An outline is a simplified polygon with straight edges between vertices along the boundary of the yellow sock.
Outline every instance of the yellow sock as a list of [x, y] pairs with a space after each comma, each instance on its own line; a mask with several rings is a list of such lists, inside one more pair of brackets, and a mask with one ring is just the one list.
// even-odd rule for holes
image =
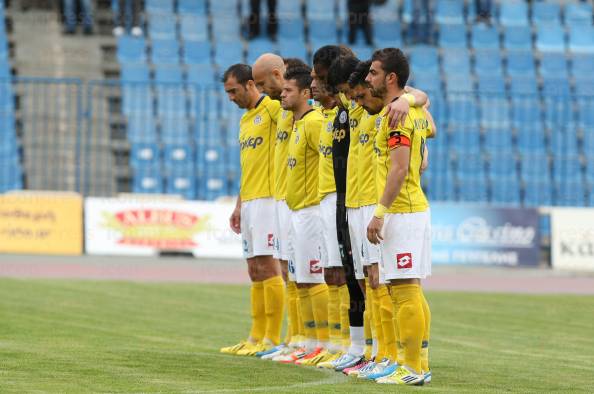
[[312, 305], [318, 344], [323, 344], [327, 347], [329, 339], [328, 314], [328, 305], [329, 299], [328, 286], [324, 283], [311, 287], [309, 290]]
[[378, 289], [371, 289], [372, 297], [372, 301], [371, 305], [372, 309], [372, 321], [375, 334], [375, 338], [377, 342], [377, 351], [375, 361], [379, 362], [388, 356], [385, 345], [385, 341], [381, 319], [380, 308], [380, 299], [378, 296]]
[[281, 333], [285, 302], [285, 285], [281, 275], [264, 280], [263, 283], [266, 320], [266, 326], [265, 337], [277, 346], [280, 342]]
[[392, 300], [398, 307], [397, 318], [399, 329], [400, 339], [404, 352], [404, 365], [410, 368], [420, 375], [422, 370], [421, 365], [421, 356], [420, 356], [425, 325], [421, 295], [420, 286], [415, 284], [407, 284], [405, 285], [392, 285]]
[[365, 281], [366, 286], [365, 287], [366, 291], [365, 298], [364, 327], [365, 349], [364, 355], [366, 360], [370, 360], [372, 356], [373, 337], [372, 326], [372, 297], [371, 293], [372, 293], [368, 278], [366, 276]]
[[429, 346], [430, 334], [431, 316], [431, 312], [429, 306], [421, 288], [421, 293], [425, 322], [425, 326], [422, 345], [421, 354], [421, 364], [423, 371], [429, 371]]
[[376, 295], [378, 299], [378, 306], [383, 337], [384, 346], [386, 357], [393, 361], [398, 361], [398, 354], [396, 342], [396, 333], [394, 321], [394, 309], [390, 295], [388, 290], [388, 286], [384, 285], [380, 285], [376, 291]]
[[339, 292], [340, 304], [340, 321], [341, 327], [342, 345], [345, 350], [350, 347], [350, 323], [349, 318], [350, 298], [347, 285], [343, 285], [338, 287]]
[[295, 339], [292, 337], [296, 337], [299, 335], [297, 302], [298, 302], [297, 292], [297, 288], [294, 281], [288, 281], [287, 284], [287, 296], [288, 300], [287, 304], [288, 326], [288, 330], [287, 330], [290, 335], [285, 342], [286, 344], [291, 343]]
[[314, 317], [311, 299], [310, 295], [309, 288], [305, 287], [306, 288], [298, 288], [300, 311], [302, 322], [302, 332], [305, 339], [314, 341], [317, 340]]
[[328, 285], [329, 294], [328, 299], [328, 318], [330, 342], [330, 346], [329, 350], [333, 352], [339, 351], [342, 346], [341, 340], [342, 340], [341, 334], [340, 315], [340, 302], [338, 286], [334, 285]]
[[266, 321], [263, 282], [252, 282], [251, 293], [251, 310], [252, 324], [250, 334], [250, 340], [254, 342], [260, 342], [264, 337], [266, 326]]

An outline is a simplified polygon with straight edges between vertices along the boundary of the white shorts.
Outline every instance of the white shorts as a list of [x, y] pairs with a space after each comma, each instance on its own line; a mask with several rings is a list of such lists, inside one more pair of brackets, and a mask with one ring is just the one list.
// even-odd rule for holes
[[364, 279], [362, 247], [363, 243], [363, 234], [361, 233], [362, 223], [361, 210], [358, 208], [347, 208], [347, 218], [351, 243], [352, 255], [356, 279]]
[[291, 212], [291, 223], [289, 235], [289, 253], [291, 257], [289, 260], [289, 269], [290, 279], [294, 280], [298, 283], [313, 284], [318, 284], [325, 283], [324, 274], [322, 263], [322, 225], [318, 205]]
[[382, 250], [382, 256], [386, 279], [390, 280], [397, 279], [409, 279], [414, 278], [423, 279], [431, 275], [431, 220], [430, 209], [422, 212], [399, 214], [386, 214], [384, 220]]
[[379, 262], [380, 260], [381, 253], [379, 245], [375, 245], [370, 242], [367, 238], [367, 228], [373, 216], [375, 211], [376, 205], [369, 205], [358, 208], [361, 210], [362, 225], [361, 231], [363, 235], [362, 251], [363, 261], [363, 265], [366, 266]]
[[278, 259], [289, 261], [288, 239], [289, 235], [290, 219], [291, 212], [287, 205], [285, 200], [281, 200], [279, 201], [275, 201], [275, 213], [274, 217], [275, 225], [274, 229], [275, 239], [274, 257]]
[[323, 232], [323, 259], [324, 267], [330, 268], [337, 267], [343, 267], [337, 236], [336, 215], [336, 193], [330, 193], [323, 198], [320, 203], [320, 210]]
[[246, 201], [241, 204], [241, 233], [244, 258], [251, 258], [257, 256], [264, 256], [273, 255], [274, 251], [274, 215], [275, 207], [273, 198], [263, 198]]

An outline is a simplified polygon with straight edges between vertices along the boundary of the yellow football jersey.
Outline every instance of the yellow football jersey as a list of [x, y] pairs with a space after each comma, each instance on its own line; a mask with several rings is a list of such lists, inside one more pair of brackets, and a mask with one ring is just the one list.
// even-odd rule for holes
[[319, 110], [313, 109], [305, 113], [302, 118], [294, 122], [293, 131], [290, 139], [288, 156], [287, 161], [287, 186], [286, 201], [289, 208], [293, 210], [299, 210], [319, 203], [318, 183], [319, 149], [320, 131], [325, 119]]
[[399, 146], [410, 146], [410, 156], [408, 172], [397, 197], [388, 209], [387, 213], [409, 213], [425, 211], [429, 206], [427, 199], [421, 187], [421, 181], [420, 170], [423, 159], [425, 141], [427, 134], [431, 132], [430, 125], [422, 108], [416, 107], [411, 107], [404, 126], [400, 125], [394, 129], [390, 129], [387, 115], [383, 117], [376, 137], [377, 169], [376, 175], [378, 200], [382, 197], [385, 188], [387, 176], [391, 165], [390, 151]]
[[322, 108], [322, 113], [325, 118], [320, 131], [319, 150], [319, 196], [320, 200], [328, 194], [336, 191], [336, 185], [334, 175], [332, 150], [333, 132], [333, 124], [337, 109], [335, 106], [334, 108], [328, 109]]
[[374, 151], [374, 143], [377, 130], [381, 122], [381, 118], [378, 114], [372, 115], [365, 111], [360, 121], [359, 134], [358, 168], [357, 175], [359, 198], [359, 206], [365, 206], [377, 203], [376, 178], [376, 154]]
[[247, 201], [260, 198], [268, 198], [273, 196], [274, 190], [274, 139], [276, 135], [277, 123], [281, 104], [267, 96], [262, 96], [255, 108], [246, 111], [240, 121], [240, 131], [239, 135], [241, 172], [240, 191], [240, 197], [242, 201]]
[[345, 201], [346, 208], [359, 208], [358, 185], [357, 177], [358, 169], [359, 137], [360, 121], [363, 115], [364, 111], [363, 107], [359, 106], [355, 101], [350, 101], [349, 108], [350, 139], [349, 152], [347, 164], [347, 187]]
[[274, 197], [277, 201], [285, 199], [286, 193], [287, 160], [290, 136], [292, 131], [293, 123], [293, 114], [291, 111], [281, 110], [277, 122], [277, 127], [274, 157], [275, 183], [275, 190]]

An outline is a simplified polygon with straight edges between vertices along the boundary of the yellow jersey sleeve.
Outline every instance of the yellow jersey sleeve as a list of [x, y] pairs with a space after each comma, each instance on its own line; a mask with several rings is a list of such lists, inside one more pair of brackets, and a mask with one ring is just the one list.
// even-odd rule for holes
[[278, 200], [284, 200], [286, 195], [287, 160], [290, 136], [292, 132], [293, 124], [293, 114], [291, 111], [281, 110], [278, 117], [274, 155], [275, 185], [274, 199]]
[[294, 122], [293, 130], [290, 139], [287, 162], [287, 185], [286, 202], [290, 209], [295, 210], [299, 210], [310, 206], [319, 204], [318, 184], [319, 148], [320, 130], [324, 122], [324, 118], [320, 111], [312, 109], [308, 112], [300, 119]]
[[377, 155], [377, 166], [376, 173], [378, 200], [382, 197], [385, 187], [386, 181], [391, 165], [390, 152], [399, 147], [405, 147], [410, 149], [410, 157], [407, 175], [397, 197], [388, 209], [387, 213], [408, 213], [419, 212], [427, 210], [429, 205], [421, 186], [420, 170], [423, 159], [425, 141], [429, 125], [422, 108], [412, 107], [403, 127], [401, 124], [395, 129], [390, 129], [387, 117], [383, 117], [376, 139]]
[[359, 161], [359, 140], [360, 122], [364, 112], [364, 108], [360, 106], [354, 101], [349, 101], [349, 120], [350, 136], [349, 153], [347, 163], [347, 181], [345, 203], [346, 207], [351, 208], [359, 208], [358, 186], [358, 182], [357, 178]]
[[357, 176], [359, 196], [359, 206], [365, 206], [377, 203], [376, 178], [376, 155], [374, 151], [374, 143], [377, 130], [381, 121], [379, 114], [373, 115], [365, 112], [361, 119], [361, 125], [359, 129], [358, 168]]
[[240, 133], [239, 137], [241, 174], [240, 187], [240, 197], [242, 201], [247, 201], [260, 198], [269, 198], [273, 196], [274, 190], [274, 142], [276, 134], [278, 111], [280, 104], [277, 100], [272, 100], [267, 96], [262, 96], [256, 107], [247, 111], [240, 120]]
[[336, 187], [334, 175], [332, 149], [333, 133], [333, 125], [337, 110], [337, 108], [335, 107], [331, 109], [322, 109], [322, 114], [325, 118], [320, 131], [319, 148], [319, 196], [320, 200], [325, 196], [336, 191]]

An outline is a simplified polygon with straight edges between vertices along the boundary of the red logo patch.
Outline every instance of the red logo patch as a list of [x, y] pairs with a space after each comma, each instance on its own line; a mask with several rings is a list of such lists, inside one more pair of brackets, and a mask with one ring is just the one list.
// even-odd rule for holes
[[310, 269], [310, 273], [313, 274], [322, 274], [323, 272], [323, 268], [319, 260], [311, 260], [309, 261]]
[[268, 247], [273, 247], [274, 245], [274, 235], [272, 234], [268, 234], [267, 237]]
[[410, 253], [404, 253], [402, 254], [397, 254], [396, 257], [397, 269], [409, 269], [413, 267], [413, 263], [412, 254]]

